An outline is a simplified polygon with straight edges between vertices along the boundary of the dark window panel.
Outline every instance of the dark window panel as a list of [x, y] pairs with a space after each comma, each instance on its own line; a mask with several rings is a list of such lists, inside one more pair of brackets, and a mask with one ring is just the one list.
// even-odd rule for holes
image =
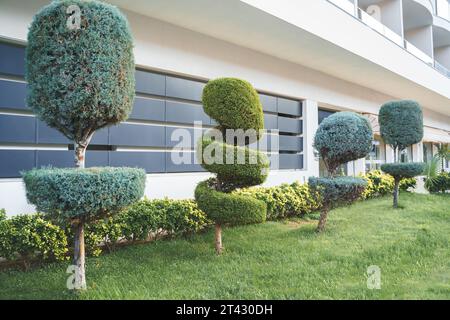
[[278, 116], [278, 128], [280, 132], [293, 133], [300, 134], [302, 131], [302, 121], [297, 119], [282, 117]]
[[335, 113], [334, 111], [325, 110], [323, 109], [319, 109], [318, 112], [318, 116], [319, 124], [326, 118], [331, 115]]
[[264, 111], [268, 112], [272, 112], [276, 113], [277, 111], [277, 99], [276, 97], [262, 94], [259, 94], [259, 97]]
[[302, 105], [300, 101], [287, 99], [283, 98], [278, 98], [278, 113], [289, 114], [289, 115], [300, 116], [302, 115]]
[[303, 156], [298, 154], [279, 154], [279, 165], [280, 169], [302, 169], [303, 167]]
[[[56, 150], [37, 150], [37, 167], [40, 168], [44, 166], [50, 166], [60, 168], [70, 168], [75, 167], [74, 158], [74, 151]], [[108, 152], [104, 151], [86, 151], [86, 167], [108, 166]]]
[[166, 103], [166, 121], [168, 122], [183, 123], [192, 124], [196, 121], [201, 121], [203, 125], [210, 125], [211, 121], [208, 115], [206, 115], [202, 107], [202, 106], [192, 104], [176, 102], [168, 101]]
[[161, 126], [148, 125], [132, 124], [127, 124], [123, 123], [116, 126], [110, 127], [110, 138], [109, 143], [110, 145], [125, 146], [136, 146], [159, 147], [163, 147], [165, 144], [165, 127]]
[[294, 151], [301, 152], [303, 147], [303, 140], [301, 137], [291, 136], [286, 136], [280, 135], [279, 138], [279, 148], [280, 150], [289, 151]]
[[28, 116], [6, 115], [0, 115], [0, 142], [9, 143], [36, 143], [36, 118]]
[[[195, 164], [194, 162], [196, 156], [194, 152], [184, 152], [186, 153], [178, 152], [166, 152], [166, 172], [196, 172], [205, 171], [200, 164]], [[181, 163], [181, 161], [185, 162], [187, 163]]]
[[31, 150], [0, 150], [0, 178], [16, 178], [21, 176], [20, 172], [32, 169], [35, 164], [35, 151]]
[[0, 43], [0, 73], [18, 76], [24, 76], [25, 72], [25, 47], [6, 43]]
[[202, 93], [205, 83], [200, 82], [196, 81], [168, 76], [166, 78], [166, 96], [171, 97], [196, 101], [201, 101]]
[[129, 167], [134, 167], [141, 168], [145, 169], [147, 173], [161, 173], [165, 172], [165, 152], [110, 152], [110, 165], [114, 167], [120, 167], [124, 166]]
[[135, 74], [136, 84], [136, 92], [140, 93], [156, 95], [165, 96], [165, 76], [158, 74], [140, 70], [136, 70]]
[[268, 130], [273, 129], [277, 129], [278, 127], [278, 117], [275, 115], [268, 114], [264, 114], [264, 128]]
[[129, 119], [142, 120], [146, 120], [165, 121], [165, 100], [152, 99], [150, 98], [136, 97], [134, 102], [134, 106], [131, 114]]
[[[202, 134], [205, 130], [196, 129], [190, 128], [166, 127], [166, 146], [172, 148], [176, 146], [180, 148], [189, 148], [193, 149], [196, 148], [197, 140], [201, 138]], [[173, 137], [173, 142], [172, 140]]]
[[27, 93], [26, 83], [4, 80], [0, 80], [0, 108], [15, 109], [21, 110], [25, 110], [30, 109], [26, 105], [26, 91]]
[[46, 125], [43, 121], [37, 120], [38, 122], [38, 143], [59, 144], [66, 144], [73, 143], [68, 139], [61, 133], [57, 130]]

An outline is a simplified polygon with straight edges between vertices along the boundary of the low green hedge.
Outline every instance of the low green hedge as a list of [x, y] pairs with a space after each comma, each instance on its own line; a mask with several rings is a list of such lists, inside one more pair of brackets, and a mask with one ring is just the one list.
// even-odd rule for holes
[[279, 186], [271, 187], [260, 187], [236, 190], [235, 193], [241, 195], [249, 196], [262, 201], [267, 204], [267, 220], [274, 220], [296, 216], [301, 216], [318, 210], [320, 206], [320, 198], [312, 193], [307, 184], [301, 184], [296, 182], [291, 184], [283, 184]]
[[[114, 216], [88, 223], [85, 230], [85, 239], [86, 251], [88, 255], [97, 256], [102, 252], [102, 247], [106, 247], [110, 251], [114, 249], [118, 243], [124, 240], [134, 241], [155, 238], [162, 235], [167, 236], [174, 236], [197, 232], [210, 223], [203, 212], [199, 210], [194, 200], [149, 200], [145, 199], [136, 203]], [[73, 233], [70, 225], [59, 226], [57, 221], [46, 220], [52, 216], [37, 214], [15, 216], [11, 218], [5, 218], [1, 209], [0, 220], [0, 257], [10, 260], [22, 259], [27, 262], [37, 258], [44, 260], [68, 260], [68, 249], [72, 245]]]
[[21, 259], [27, 268], [29, 264], [33, 259], [48, 260], [66, 260], [68, 249], [67, 239], [63, 230], [59, 227], [46, 220], [38, 213], [33, 215], [20, 215], [9, 218], [3, 216], [0, 220], [0, 256], [9, 260]]
[[[360, 176], [367, 181], [367, 186], [362, 196], [364, 199], [375, 198], [375, 197], [387, 195], [392, 193], [394, 188], [394, 179], [391, 175], [385, 174], [379, 170], [374, 170]], [[415, 188], [417, 182], [415, 178], [405, 178], [400, 181], [399, 186], [401, 190], [406, 191], [411, 188]]]

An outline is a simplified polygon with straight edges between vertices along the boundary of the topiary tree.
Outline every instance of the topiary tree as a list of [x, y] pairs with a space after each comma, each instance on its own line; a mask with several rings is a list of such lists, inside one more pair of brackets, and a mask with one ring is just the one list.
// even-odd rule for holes
[[398, 198], [400, 181], [405, 178], [411, 178], [419, 175], [424, 171], [424, 167], [423, 163], [399, 163], [398, 158], [398, 152], [411, 145], [420, 142], [423, 137], [423, 116], [421, 107], [417, 102], [409, 100], [402, 100], [400, 101], [391, 101], [384, 104], [380, 109], [378, 120], [379, 122], [381, 135], [385, 143], [391, 146], [394, 151], [394, 163], [389, 164], [385, 164], [381, 166], [382, 171], [394, 177], [393, 204], [394, 209], [398, 207]]
[[[197, 152], [202, 165], [207, 170], [214, 173], [216, 177], [199, 183], [195, 191], [195, 198], [200, 209], [205, 212], [209, 219], [215, 222], [215, 246], [217, 254], [222, 253], [222, 226], [265, 222], [266, 216], [266, 203], [251, 197], [231, 193], [234, 189], [261, 184], [267, 178], [269, 165], [268, 158], [263, 153], [250, 149], [247, 145], [258, 140], [261, 136], [260, 130], [264, 129], [263, 111], [257, 92], [248, 82], [233, 78], [221, 78], [208, 82], [204, 89], [202, 99], [205, 112], [219, 123], [216, 129], [205, 134], [199, 142]], [[228, 136], [232, 139], [223, 138]]]
[[35, 16], [31, 24], [28, 35], [28, 46], [26, 52], [26, 78], [28, 82], [27, 103], [39, 118], [74, 142], [76, 170], [34, 170], [24, 174], [28, 200], [41, 210], [58, 214], [62, 217], [70, 219], [74, 227], [75, 238], [74, 261], [76, 267], [76, 286], [81, 289], [86, 287], [84, 264], [84, 225], [86, 221], [97, 219], [102, 215], [113, 212], [140, 198], [143, 194], [145, 173], [135, 169], [92, 169], [84, 170], [86, 149], [96, 130], [125, 120], [131, 111], [134, 97], [134, 64], [132, 36], [126, 19], [117, 8], [99, 1], [62, 0], [55, 1], [41, 9]]
[[319, 192], [323, 204], [317, 230], [320, 233], [324, 228], [326, 223], [329, 210], [333, 207], [343, 203], [350, 203], [359, 198], [364, 191], [367, 183], [363, 178], [349, 177], [336, 177], [336, 171], [339, 166], [353, 160], [363, 158], [370, 152], [373, 134], [369, 121], [364, 117], [352, 112], [339, 112], [328, 117], [322, 122], [317, 131], [314, 138], [314, 146], [318, 151], [328, 170], [330, 177], [326, 178], [320, 178], [310, 177], [309, 184], [312, 190]]

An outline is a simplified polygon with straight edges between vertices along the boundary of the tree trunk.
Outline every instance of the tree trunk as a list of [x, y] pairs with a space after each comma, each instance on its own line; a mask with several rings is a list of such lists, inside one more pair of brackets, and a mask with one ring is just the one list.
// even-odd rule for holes
[[75, 143], [75, 166], [78, 168], [85, 168], [85, 154], [87, 146], [86, 144], [82, 143]]
[[318, 225], [316, 231], [320, 233], [321, 232], [323, 231], [326, 223], [327, 222], [328, 208], [324, 207], [321, 212]]
[[217, 254], [219, 255], [221, 254], [223, 249], [222, 242], [222, 226], [218, 223], [216, 223], [215, 226], [215, 249]]
[[85, 263], [85, 254], [84, 231], [84, 220], [80, 219], [77, 224], [74, 225], [74, 259], [73, 263], [76, 267], [75, 274], [75, 290], [86, 290]]
[[400, 181], [399, 179], [395, 179], [394, 185], [393, 196], [393, 206], [394, 208], [398, 208], [398, 203], [399, 185]]

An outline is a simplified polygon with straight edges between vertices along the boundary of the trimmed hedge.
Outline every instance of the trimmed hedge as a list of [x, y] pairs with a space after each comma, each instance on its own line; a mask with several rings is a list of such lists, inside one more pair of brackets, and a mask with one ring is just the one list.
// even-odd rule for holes
[[[362, 196], [364, 199], [373, 198], [390, 194], [394, 191], [394, 178], [390, 175], [382, 173], [382, 171], [378, 170], [373, 170], [360, 177], [364, 178], [367, 182], [367, 186]], [[410, 188], [415, 188], [417, 183], [416, 178], [405, 178], [400, 181], [400, 190], [406, 191]]]
[[424, 170], [424, 163], [388, 163], [381, 165], [381, 170], [386, 173], [392, 176], [396, 179], [411, 178], [422, 174]]
[[218, 122], [223, 129], [245, 129], [243, 130], [254, 129], [259, 135], [259, 130], [264, 129], [264, 118], [262, 106], [260, 102], [258, 94], [251, 84], [247, 81], [235, 78], [220, 78], [209, 81], [206, 85], [203, 91], [202, 100], [205, 113]]
[[265, 202], [243, 195], [216, 191], [216, 179], [212, 178], [198, 184], [195, 190], [195, 198], [199, 207], [202, 211], [207, 213], [209, 219], [213, 220], [215, 223], [232, 225], [258, 223], [263, 223], [266, 219], [266, 214], [267, 210]]
[[320, 208], [320, 196], [312, 192], [307, 184], [301, 184], [297, 182], [290, 184], [284, 184], [274, 187], [262, 187], [237, 190], [233, 193], [254, 198], [264, 202], [267, 206], [267, 220], [274, 220], [296, 216], [302, 216], [314, 212]]
[[401, 100], [399, 101], [391, 101], [384, 104], [380, 109], [378, 119], [380, 127], [380, 133], [385, 143], [390, 145], [395, 149], [403, 150], [410, 145], [415, 144], [421, 141], [423, 137], [423, 119], [422, 108], [417, 102], [410, 100]]
[[316, 132], [314, 139], [314, 146], [318, 151], [321, 157], [325, 163], [329, 172], [333, 174], [340, 165], [347, 162], [365, 157], [370, 152], [372, 145], [372, 137], [373, 135], [371, 126], [368, 120], [364, 117], [352, 112], [338, 112], [324, 119]]
[[0, 219], [0, 256], [9, 260], [22, 259], [26, 269], [32, 260], [36, 259], [45, 260], [57, 260], [62, 261], [67, 259], [67, 239], [63, 230], [59, 227], [46, 220], [39, 214], [33, 215], [21, 215], [10, 218], [6, 218]]
[[322, 201], [322, 206], [328, 210], [329, 209], [344, 204], [350, 204], [361, 197], [367, 185], [367, 181], [362, 178], [344, 176], [346, 177], [325, 178], [309, 177], [309, 186], [312, 191], [320, 194]]
[[143, 195], [145, 186], [146, 175], [144, 170], [131, 168], [116, 168], [105, 167], [101, 168], [77, 169], [66, 168], [62, 169], [51, 168], [45, 169], [34, 169], [22, 174], [27, 190], [26, 196], [29, 202], [36, 205], [39, 212], [55, 214], [61, 217], [72, 219], [82, 216], [88, 219], [108, 215], [125, 207], [140, 199]]
[[[133, 53], [133, 40], [126, 17], [114, 6], [98, 1], [70, 0], [52, 1], [40, 10], [34, 17], [28, 32], [28, 43], [26, 51], [26, 78], [28, 85], [27, 105], [44, 121], [51, 127], [59, 130], [69, 139], [76, 142], [85, 141], [86, 137], [98, 129], [126, 120], [132, 109], [135, 93], [135, 69]], [[67, 26], [73, 12], [67, 13], [69, 6], [78, 6], [81, 11], [79, 28], [73, 30]]]
[[[180, 236], [200, 231], [211, 223], [193, 200], [150, 200], [144, 199], [132, 205], [115, 216], [88, 223], [85, 230], [86, 253], [92, 256], [97, 256], [102, 253], [102, 249], [106, 247], [108, 251], [114, 250], [118, 244], [127, 241], [143, 241], [164, 236]], [[27, 266], [32, 259], [49, 260], [67, 260], [69, 249], [73, 244], [73, 231], [69, 224], [59, 227], [59, 221], [50, 221], [48, 215], [33, 214], [31, 215], [15, 216], [9, 219], [0, 217], [0, 257], [10, 260], [22, 259]]]

